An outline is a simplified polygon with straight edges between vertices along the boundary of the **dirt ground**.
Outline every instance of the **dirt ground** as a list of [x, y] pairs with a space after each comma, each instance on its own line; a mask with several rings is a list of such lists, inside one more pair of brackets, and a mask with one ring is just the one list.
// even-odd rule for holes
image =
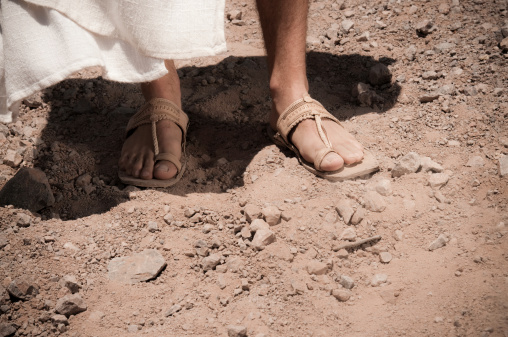
[[[324, 0], [311, 2], [308, 38], [308, 73], [311, 93], [379, 159], [379, 172], [353, 181], [329, 182], [306, 172], [291, 153], [272, 144], [265, 131], [270, 103], [262, 36], [254, 1], [226, 1], [227, 55], [178, 62], [184, 109], [192, 120], [188, 136], [188, 168], [179, 184], [168, 189], [141, 189], [119, 183], [117, 163], [127, 120], [144, 101], [137, 85], [103, 81], [100, 69], [88, 69], [26, 101], [17, 122], [0, 127], [0, 156], [13, 149], [22, 159], [21, 163], [0, 163], [0, 188], [22, 167], [37, 167], [47, 175], [56, 203], [36, 213], [7, 206], [0, 208], [0, 331], [20, 336], [242, 336], [241, 326], [252, 336], [508, 336], [508, 230], [506, 161], [508, 153], [508, 55], [501, 44], [508, 34], [508, 4], [505, 0], [397, 1]], [[156, 249], [168, 264], [154, 280], [129, 285], [108, 279], [109, 261], [146, 250]], [[54, 317], [58, 300], [72, 291], [61, 282], [67, 274], [75, 277], [87, 310], [60, 321]], [[259, 251], [248, 228], [253, 218], [282, 213], [280, 222], [270, 227], [276, 240]], [[364, 98], [354, 93], [359, 83], [367, 83], [375, 65], [384, 64], [391, 72], [391, 81], [370, 86]], [[24, 301], [6, 293], [13, 281], [24, 279], [39, 291]], [[394, 172], [409, 152], [411, 158], [428, 164], [401, 176]], [[340, 245], [378, 235], [382, 238], [344, 250]], [[209, 269], [206, 256], [218, 259]]]

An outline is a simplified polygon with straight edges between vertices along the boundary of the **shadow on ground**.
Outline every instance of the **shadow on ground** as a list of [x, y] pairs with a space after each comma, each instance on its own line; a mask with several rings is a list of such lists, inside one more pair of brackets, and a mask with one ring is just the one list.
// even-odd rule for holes
[[[117, 163], [122, 145], [124, 130], [129, 118], [143, 102], [138, 85], [109, 82], [99, 77], [91, 79], [73, 79], [67, 80], [45, 90], [43, 100], [51, 107], [47, 125], [41, 136], [43, 143], [37, 150], [38, 154], [35, 165], [47, 173], [57, 202], [47, 214], [58, 214], [64, 219], [73, 219], [106, 211], [129, 198], [117, 176]], [[268, 81], [264, 57], [229, 57], [216, 65], [204, 67], [190, 67], [179, 69], [184, 110], [189, 114], [191, 122], [188, 137], [188, 149], [189, 167], [180, 183], [163, 191], [177, 195], [185, 195], [191, 193], [222, 193], [228, 189], [244, 185], [243, 173], [255, 154], [270, 143], [265, 131], [268, 114], [271, 104], [267, 85]], [[346, 119], [373, 109], [360, 109], [351, 97], [351, 88], [358, 82], [366, 83], [369, 69], [379, 61], [368, 56], [356, 55], [334, 55], [326, 53], [312, 52], [308, 56], [308, 73], [312, 96], [320, 101], [333, 114], [340, 119]], [[385, 99], [384, 105], [376, 107], [376, 111], [383, 112], [392, 107], [400, 92], [400, 87], [396, 84], [376, 88], [376, 93]], [[79, 185], [77, 178], [87, 174], [93, 179], [90, 185]], [[396, 60], [384, 59], [383, 63], [392, 63]]]

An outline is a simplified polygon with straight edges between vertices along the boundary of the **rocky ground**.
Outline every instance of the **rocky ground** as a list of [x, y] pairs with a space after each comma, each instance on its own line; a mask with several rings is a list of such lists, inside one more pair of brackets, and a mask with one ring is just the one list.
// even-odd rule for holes
[[127, 120], [143, 102], [138, 86], [103, 81], [100, 69], [88, 69], [24, 101], [18, 122], [1, 126], [0, 200], [5, 206], [0, 209], [0, 336], [348, 336], [508, 336], [508, 126], [508, 9], [506, 0], [400, 1], [316, 1], [311, 3], [308, 42], [309, 79], [312, 93], [379, 159], [380, 171], [362, 179], [334, 183], [315, 177], [299, 166], [294, 156], [270, 143], [265, 130], [270, 105], [262, 38], [254, 1], [228, 1], [226, 23], [229, 53], [217, 57], [178, 62], [185, 109], [192, 119], [188, 139], [188, 169], [179, 185], [168, 189], [140, 189], [119, 183], [116, 166]]

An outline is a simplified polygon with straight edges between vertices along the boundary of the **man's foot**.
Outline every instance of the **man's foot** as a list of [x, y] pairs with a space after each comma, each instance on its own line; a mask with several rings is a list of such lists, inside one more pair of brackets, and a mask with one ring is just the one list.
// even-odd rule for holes
[[[349, 165], [363, 160], [363, 146], [342, 126], [330, 120], [322, 120], [323, 127], [331, 143], [333, 148], [337, 153], [330, 153], [325, 156], [320, 167], [322, 171], [336, 171], [345, 165]], [[317, 152], [326, 147], [319, 135], [316, 126], [316, 122], [312, 119], [308, 119], [299, 123], [290, 136], [290, 140], [298, 149], [301, 155], [306, 162], [313, 163]], [[303, 97], [306, 93], [299, 95], [285, 95], [284, 98], [274, 98], [270, 118], [270, 126], [275, 131], [278, 118], [287, 107], [295, 101]]]
[[[175, 165], [168, 161], [159, 161], [155, 165], [154, 158], [154, 146], [152, 138], [151, 124], [138, 126], [134, 131], [125, 141], [123, 145], [119, 162], [119, 166], [120, 170], [135, 178], [139, 178], [149, 180], [154, 178], [164, 180], [173, 178], [177, 173], [177, 169]], [[164, 98], [169, 100], [181, 108], [181, 96], [179, 79], [172, 61], [166, 61], [166, 66], [168, 70], [168, 74], [157, 80], [147, 83], [143, 83], [141, 87], [144, 97], [148, 101], [154, 98]], [[180, 159], [182, 152], [182, 130], [174, 123], [168, 120], [160, 120], [156, 125], [158, 143], [160, 153], [170, 153], [175, 155]]]

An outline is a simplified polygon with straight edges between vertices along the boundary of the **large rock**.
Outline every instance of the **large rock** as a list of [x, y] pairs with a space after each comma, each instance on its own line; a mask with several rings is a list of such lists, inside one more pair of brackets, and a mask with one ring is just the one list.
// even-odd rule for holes
[[17, 279], [12, 281], [7, 288], [8, 293], [13, 297], [20, 300], [27, 300], [35, 296], [39, 293], [38, 287], [31, 282], [27, 279]]
[[64, 315], [68, 317], [71, 315], [75, 315], [79, 313], [83, 312], [87, 310], [87, 306], [84, 301], [79, 294], [69, 294], [59, 299], [56, 305], [55, 309], [57, 313]]
[[46, 175], [41, 170], [33, 168], [21, 168], [12, 179], [7, 182], [0, 192], [0, 206], [12, 205], [18, 208], [28, 209], [33, 212], [37, 212], [46, 207], [52, 206], [54, 204], [55, 200], [48, 182]]
[[392, 170], [392, 177], [399, 177], [406, 174], [415, 173], [419, 169], [421, 165], [421, 161], [420, 157], [417, 153], [413, 152], [409, 152], [409, 153], [402, 157]]
[[391, 82], [392, 75], [389, 70], [388, 67], [381, 63], [378, 63], [371, 68], [369, 72], [369, 82], [373, 85], [380, 85]]
[[128, 257], [121, 257], [112, 259], [108, 265], [108, 277], [110, 280], [128, 284], [132, 284], [153, 279], [158, 276], [158, 275], [167, 264], [165, 260], [157, 250], [151, 249], [146, 249], [140, 253], [136, 253]]

